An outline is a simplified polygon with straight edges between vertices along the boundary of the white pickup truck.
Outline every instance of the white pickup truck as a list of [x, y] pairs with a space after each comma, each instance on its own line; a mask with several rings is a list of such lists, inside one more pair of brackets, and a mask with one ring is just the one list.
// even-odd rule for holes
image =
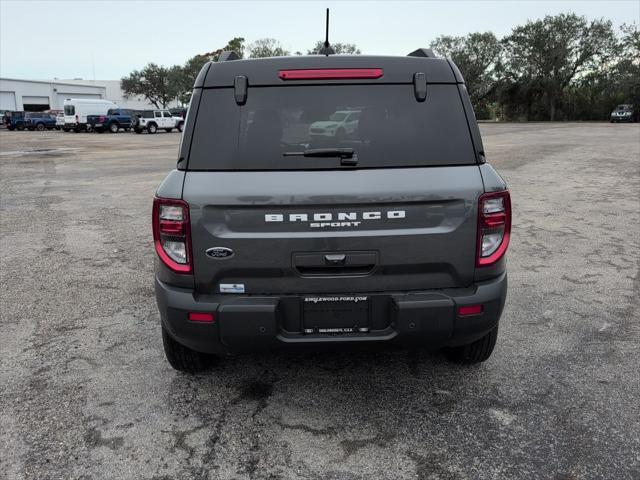
[[159, 129], [163, 129], [167, 132], [171, 132], [174, 128], [181, 132], [182, 132], [184, 125], [184, 119], [181, 117], [173, 116], [169, 110], [145, 110], [139, 117], [134, 127], [134, 131], [139, 134], [146, 130], [149, 134], [155, 134]]

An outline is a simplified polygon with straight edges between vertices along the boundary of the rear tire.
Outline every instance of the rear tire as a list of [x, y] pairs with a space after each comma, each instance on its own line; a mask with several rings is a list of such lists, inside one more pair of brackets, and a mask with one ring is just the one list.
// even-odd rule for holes
[[36, 127], [37, 130], [40, 131], [44, 131], [45, 129], [45, 125], [42, 123], [38, 123]]
[[445, 350], [446, 356], [453, 362], [467, 365], [480, 363], [486, 361], [491, 355], [494, 349], [497, 340], [498, 332], [498, 325], [495, 328], [479, 339], [469, 344], [456, 347], [450, 347]]
[[162, 336], [165, 355], [169, 364], [175, 369], [187, 373], [194, 374], [203, 371], [213, 366], [215, 357], [192, 350], [175, 341], [162, 325]]
[[119, 129], [119, 125], [117, 122], [113, 122], [108, 126], [110, 133], [118, 133]]
[[155, 134], [157, 131], [157, 125], [153, 123], [147, 126], [147, 130], [149, 134]]
[[134, 132], [137, 134], [141, 134], [143, 130], [139, 128], [134, 128]]

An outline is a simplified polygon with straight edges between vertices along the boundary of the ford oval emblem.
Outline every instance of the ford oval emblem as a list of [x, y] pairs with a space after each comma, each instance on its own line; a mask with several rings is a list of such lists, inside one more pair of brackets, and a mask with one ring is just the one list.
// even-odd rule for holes
[[206, 250], [206, 255], [211, 258], [218, 259], [224, 259], [232, 257], [234, 253], [232, 249], [225, 247], [213, 247]]

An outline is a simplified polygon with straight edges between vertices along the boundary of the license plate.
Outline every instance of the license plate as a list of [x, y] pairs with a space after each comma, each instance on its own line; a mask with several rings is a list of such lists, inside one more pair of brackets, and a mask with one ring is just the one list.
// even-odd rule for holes
[[321, 297], [304, 297], [303, 302], [303, 331], [308, 334], [315, 333], [337, 334], [352, 333], [363, 333], [369, 331], [369, 298], [365, 296], [325, 296]]
[[97, 127], [101, 127], [104, 125], [101, 123], [97, 123], [93, 126]]

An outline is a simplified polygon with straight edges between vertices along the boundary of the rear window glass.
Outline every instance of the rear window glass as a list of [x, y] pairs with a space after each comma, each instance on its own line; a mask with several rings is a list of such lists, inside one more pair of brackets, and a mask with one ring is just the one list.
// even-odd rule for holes
[[339, 158], [312, 158], [285, 154], [318, 148], [351, 148], [356, 152], [359, 168], [371, 168], [411, 166], [458, 165], [475, 163], [475, 156], [465, 115], [456, 85], [429, 85], [427, 101], [416, 102], [413, 85], [336, 85], [265, 87], [250, 87], [245, 106], [237, 106], [232, 88], [203, 89], [189, 156], [188, 170], [271, 170], [340, 168]]
[[75, 107], [72, 105], [68, 105], [64, 106], [64, 114], [68, 116], [71, 116], [75, 114]]
[[154, 118], [154, 112], [152, 111], [143, 111], [142, 113], [142, 117], [145, 118]]

